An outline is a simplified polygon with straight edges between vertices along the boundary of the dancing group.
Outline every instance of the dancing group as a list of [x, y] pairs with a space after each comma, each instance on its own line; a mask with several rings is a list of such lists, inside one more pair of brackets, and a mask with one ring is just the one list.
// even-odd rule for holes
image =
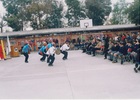
[[[59, 50], [59, 49], [56, 48], [56, 44], [54, 43], [52, 38], [50, 38], [48, 42], [48, 44], [45, 40], [43, 43], [43, 46], [39, 49], [38, 54], [42, 56], [40, 59], [40, 61], [44, 62], [47, 56], [47, 60], [48, 66], [53, 66], [53, 64], [55, 60], [55, 56], [56, 50]], [[22, 49], [22, 52], [25, 57], [25, 63], [28, 63], [29, 53], [31, 50], [31, 48], [27, 40], [25, 43], [25, 44]], [[68, 52], [67, 51], [69, 48], [69, 42], [66, 41], [61, 47], [60, 50], [61, 53], [64, 55], [62, 59], [65, 60], [66, 60], [68, 56]]]

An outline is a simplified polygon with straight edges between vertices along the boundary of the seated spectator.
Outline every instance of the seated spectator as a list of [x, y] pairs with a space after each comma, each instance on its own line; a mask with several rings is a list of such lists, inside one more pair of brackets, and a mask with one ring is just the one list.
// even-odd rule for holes
[[116, 43], [112, 43], [112, 47], [110, 48], [108, 52], [109, 58], [109, 60], [113, 61], [113, 57], [114, 53], [118, 52], [119, 51], [119, 47], [118, 43], [114, 42]]
[[121, 59], [121, 63], [122, 65], [124, 61], [124, 57], [127, 53], [127, 49], [123, 42], [120, 42], [119, 47], [120, 45], [119, 51], [115, 53], [114, 52], [113, 59], [113, 63], [116, 63], [119, 56]]
[[101, 50], [102, 44], [101, 40], [99, 39], [97, 39], [97, 45], [96, 46], [92, 48], [93, 56], [95, 56], [96, 49], [97, 50]]

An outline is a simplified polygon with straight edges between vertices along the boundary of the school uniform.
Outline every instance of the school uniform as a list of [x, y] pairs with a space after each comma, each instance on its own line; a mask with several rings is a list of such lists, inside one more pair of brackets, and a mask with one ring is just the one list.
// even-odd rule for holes
[[69, 47], [65, 42], [65, 45], [64, 43], [60, 49], [62, 54], [64, 55], [62, 59], [64, 60], [67, 59], [68, 55], [67, 49], [68, 51]]
[[[124, 56], [127, 55], [127, 47], [125, 46], [120, 46], [119, 51], [114, 54], [121, 57], [121, 64], [123, 64]], [[114, 63], [117, 62], [117, 56], [116, 58], [114, 55], [113, 60]]]
[[53, 65], [55, 58], [55, 54], [56, 48], [53, 46], [49, 48], [47, 52], [48, 58], [49, 59], [48, 64], [49, 62], [48, 66], [53, 66]]
[[106, 37], [102, 40], [104, 40], [104, 59], [107, 59], [108, 52], [109, 44], [109, 37]]
[[136, 61], [134, 70], [137, 74], [138, 71], [140, 71], [140, 48], [138, 48], [137, 51]]
[[[47, 46], [47, 50], [52, 47], [52, 43], [50, 41]], [[47, 58], [47, 63], [51, 62], [50, 61], [50, 57]], [[47, 56], [48, 56], [48, 55], [47, 54]]]

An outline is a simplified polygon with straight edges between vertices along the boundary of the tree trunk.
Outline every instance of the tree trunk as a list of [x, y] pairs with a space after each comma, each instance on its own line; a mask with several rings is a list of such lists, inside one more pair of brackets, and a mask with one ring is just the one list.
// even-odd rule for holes
[[1, 31], [2, 34], [3, 32], [3, 27], [0, 27]]

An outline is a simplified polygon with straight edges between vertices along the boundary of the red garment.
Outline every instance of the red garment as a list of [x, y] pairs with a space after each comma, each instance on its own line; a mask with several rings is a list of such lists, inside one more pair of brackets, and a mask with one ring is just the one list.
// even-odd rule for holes
[[126, 36], [122, 36], [122, 40], [125, 40], [126, 38]]

